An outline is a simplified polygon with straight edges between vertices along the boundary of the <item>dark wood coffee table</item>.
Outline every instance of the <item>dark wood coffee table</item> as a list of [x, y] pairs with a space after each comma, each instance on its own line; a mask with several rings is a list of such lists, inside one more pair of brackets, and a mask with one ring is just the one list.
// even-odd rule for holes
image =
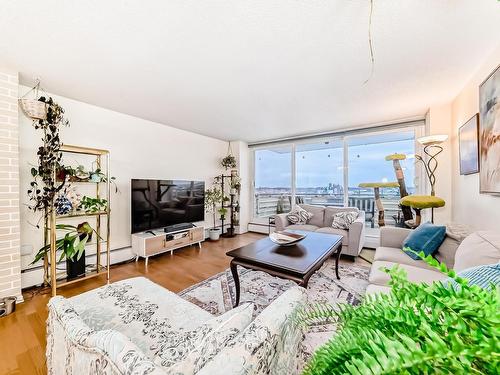
[[279, 246], [272, 242], [268, 237], [226, 253], [229, 256], [233, 258], [230, 264], [231, 271], [235, 282], [236, 292], [236, 301], [235, 306], [239, 305], [240, 293], [240, 283], [237, 268], [238, 265], [246, 268], [265, 272], [271, 275], [291, 280], [306, 288], [310, 277], [332, 254], [336, 254], [336, 263], [335, 263], [337, 279], [340, 279], [338, 271], [338, 265], [342, 247], [342, 236], [333, 234], [311, 232], [293, 231], [297, 233], [302, 233], [307, 235], [304, 239], [297, 244], [292, 246]]

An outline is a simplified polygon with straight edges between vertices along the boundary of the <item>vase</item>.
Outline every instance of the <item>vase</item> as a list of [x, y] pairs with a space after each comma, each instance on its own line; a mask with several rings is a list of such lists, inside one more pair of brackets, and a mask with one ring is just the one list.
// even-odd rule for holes
[[66, 195], [61, 195], [56, 198], [56, 199], [54, 203], [55, 211], [56, 209], [56, 214], [61, 215], [65, 215], [71, 212], [73, 208], [73, 206], [70, 200], [69, 199]]
[[82, 276], [85, 275], [86, 267], [85, 254], [85, 250], [79, 260], [76, 259], [76, 256], [71, 260], [67, 258], [66, 261], [66, 266], [67, 280], [69, 280], [77, 278]]

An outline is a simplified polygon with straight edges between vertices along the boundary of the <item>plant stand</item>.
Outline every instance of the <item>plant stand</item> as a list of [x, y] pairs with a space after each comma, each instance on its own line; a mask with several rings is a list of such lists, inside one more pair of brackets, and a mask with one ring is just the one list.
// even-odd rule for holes
[[[236, 193], [232, 192], [229, 193], [229, 203], [225, 205], [225, 201], [222, 202], [222, 208], [228, 209], [229, 217], [229, 224], [225, 224], [226, 221], [225, 216], [221, 217], [221, 237], [233, 237], [237, 234], [235, 229], [238, 218], [238, 205], [239, 195], [237, 190]], [[230, 188], [232, 179], [236, 177], [236, 175], [226, 175], [222, 174], [222, 175], [217, 176], [215, 180], [220, 186], [223, 196], [226, 196], [225, 192], [229, 186]], [[225, 226], [229, 226], [228, 227], [224, 233]]]
[[406, 222], [406, 224], [412, 228], [418, 227], [421, 223], [421, 210], [424, 209], [431, 208], [431, 222], [434, 223], [434, 208], [442, 207], [445, 206], [445, 201], [441, 198], [434, 196], [430, 196], [410, 195], [405, 197], [400, 200], [400, 205], [410, 207], [415, 211], [416, 215], [415, 222]]
[[[46, 245], [50, 243], [50, 250], [44, 258], [44, 282], [49, 284], [51, 288], [52, 296], [57, 295], [57, 288], [87, 279], [102, 275], [105, 271], [108, 283], [110, 276], [110, 186], [109, 163], [109, 151], [77, 146], [63, 145], [60, 149], [63, 154], [67, 153], [75, 155], [86, 155], [95, 157], [95, 161], [97, 168], [101, 168], [104, 163], [106, 170], [106, 182], [101, 182], [83, 181], [78, 183], [95, 185], [95, 198], [103, 198], [103, 192], [108, 202], [105, 210], [91, 213], [87, 212], [75, 212], [64, 215], [57, 215], [54, 205], [55, 199], [53, 200], [51, 210], [51, 217], [45, 222], [44, 233], [44, 239]], [[96, 265], [94, 270], [86, 271], [84, 275], [80, 277], [66, 281], [58, 280], [58, 276], [56, 268], [57, 263], [56, 244], [57, 231], [56, 227], [57, 221], [77, 217], [94, 217], [96, 221], [96, 225], [95, 229], [97, 234], [95, 243], [96, 249]], [[106, 264], [102, 265], [102, 244], [105, 248]], [[53, 169], [53, 178], [56, 179], [57, 170]], [[102, 235], [104, 227], [105, 231], [104, 240]]]
[[385, 210], [382, 202], [380, 196], [380, 188], [384, 188], [399, 187], [398, 182], [377, 182], [373, 183], [360, 183], [358, 187], [367, 188], [374, 188], [374, 198], [378, 213], [378, 223], [379, 227], [385, 226]]

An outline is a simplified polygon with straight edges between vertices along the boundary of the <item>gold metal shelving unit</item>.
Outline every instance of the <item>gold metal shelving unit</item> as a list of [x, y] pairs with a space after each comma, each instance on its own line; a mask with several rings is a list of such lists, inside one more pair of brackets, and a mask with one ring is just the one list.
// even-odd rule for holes
[[[57, 215], [53, 205], [51, 209], [51, 214], [45, 224], [45, 243], [50, 245], [49, 259], [44, 258], [45, 282], [51, 285], [52, 296], [57, 295], [57, 288], [83, 280], [102, 275], [105, 271], [108, 282], [110, 277], [110, 186], [109, 163], [109, 151], [107, 150], [68, 145], [63, 145], [60, 150], [65, 153], [94, 156], [96, 167], [102, 170], [103, 163], [105, 167], [106, 182], [100, 182], [84, 181], [75, 183], [94, 184], [96, 188], [95, 193], [95, 198], [104, 198], [101, 193], [105, 192], [108, 203], [106, 210], [94, 213], [76, 212], [65, 215]], [[88, 271], [83, 276], [69, 280], [57, 280], [58, 275], [56, 269], [57, 262], [56, 245], [57, 232], [56, 225], [59, 220], [76, 217], [95, 217], [96, 221], [96, 226], [97, 238], [95, 243], [89, 243], [89, 245], [96, 244], [96, 266], [94, 270]], [[105, 245], [106, 265], [102, 266], [102, 245]], [[103, 218], [105, 221], [105, 241], [102, 236]], [[53, 175], [54, 181], [56, 178], [56, 170], [54, 170]]]

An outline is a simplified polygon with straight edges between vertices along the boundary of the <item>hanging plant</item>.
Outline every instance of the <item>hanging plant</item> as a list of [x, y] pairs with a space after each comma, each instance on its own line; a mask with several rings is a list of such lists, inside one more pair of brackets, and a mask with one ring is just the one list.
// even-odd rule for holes
[[37, 152], [38, 160], [38, 166], [31, 168], [31, 174], [33, 178], [27, 191], [30, 202], [28, 208], [35, 212], [42, 212], [45, 220], [51, 215], [52, 204], [57, 194], [64, 186], [66, 180], [57, 181], [53, 173], [61, 168], [61, 164], [62, 154], [60, 150], [61, 144], [59, 133], [60, 126], [69, 126], [69, 122], [64, 116], [64, 109], [59, 105], [50, 97], [42, 96], [37, 100], [44, 103], [48, 106], [45, 119], [38, 119], [33, 121], [34, 128], [43, 132], [42, 139], [43, 145], [39, 147]]
[[230, 141], [228, 147], [228, 152], [227, 156], [222, 159], [221, 164], [226, 170], [232, 168], [236, 168], [236, 159], [232, 154], [231, 146]]

